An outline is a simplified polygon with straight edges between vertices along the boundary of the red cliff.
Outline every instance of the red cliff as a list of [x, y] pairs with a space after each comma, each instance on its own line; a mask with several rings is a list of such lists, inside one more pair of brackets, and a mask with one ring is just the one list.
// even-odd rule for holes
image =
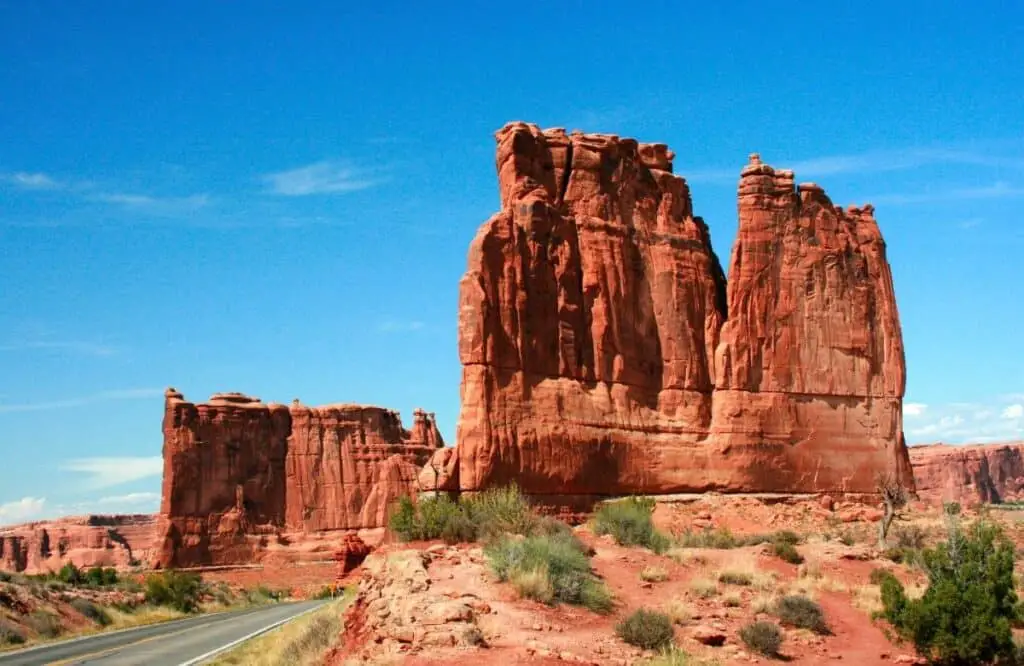
[[164, 469], [161, 517], [164, 542], [157, 562], [165, 567], [258, 561], [268, 548], [287, 540], [286, 532], [303, 533], [383, 527], [388, 504], [400, 495], [414, 493], [420, 469], [443, 444], [432, 415], [416, 410], [412, 432], [404, 429], [396, 412], [376, 407], [341, 405], [310, 408], [295, 402], [290, 406], [264, 403], [242, 394], [215, 394], [207, 404], [191, 404], [171, 388], [166, 393], [164, 424]]
[[909, 451], [919, 497], [923, 500], [936, 503], [950, 501], [959, 502], [966, 506], [981, 503], [998, 503], [1024, 500], [1024, 441], [978, 445], [956, 445], [938, 444], [910, 447]]
[[892, 282], [880, 234], [869, 209], [841, 211], [815, 185], [794, 189], [791, 175], [752, 161], [740, 181], [740, 230], [727, 285], [703, 220], [694, 216], [686, 180], [672, 172], [672, 153], [663, 145], [510, 123], [496, 134], [501, 210], [481, 227], [470, 247], [467, 271], [460, 284], [459, 347], [463, 375], [456, 472], [438, 458], [420, 480], [473, 490], [514, 480], [531, 494], [564, 498], [594, 495], [704, 491], [872, 491], [876, 472], [893, 469], [912, 485], [901, 433], [904, 363]]
[[0, 570], [33, 574], [59, 571], [66, 564], [71, 563], [81, 568], [88, 568], [97, 566], [123, 568], [148, 563], [155, 553], [156, 541], [156, 521], [153, 515], [92, 515], [28, 523], [0, 528]]

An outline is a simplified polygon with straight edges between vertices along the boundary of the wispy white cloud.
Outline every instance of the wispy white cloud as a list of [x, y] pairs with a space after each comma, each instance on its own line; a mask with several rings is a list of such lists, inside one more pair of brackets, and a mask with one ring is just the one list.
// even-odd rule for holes
[[425, 323], [421, 321], [405, 321], [389, 320], [379, 323], [377, 329], [382, 332], [412, 332], [421, 330], [425, 328]]
[[201, 194], [179, 197], [160, 197], [142, 194], [124, 193], [102, 193], [91, 196], [90, 200], [118, 206], [127, 210], [163, 216], [172, 216], [197, 211], [209, 205], [210, 197], [205, 194]]
[[944, 442], [949, 443], [961, 443], [1001, 441], [1024, 439], [1024, 404], [1010, 396], [1000, 396], [984, 404], [968, 403], [953, 403], [941, 405], [929, 405], [927, 410], [912, 415], [908, 409], [909, 403], [904, 405], [906, 420], [906, 435], [909, 442], [916, 443]]
[[907, 417], [918, 417], [923, 415], [927, 410], [927, 405], [922, 403], [904, 403], [904, 415]]
[[1019, 419], [1024, 417], [1024, 404], [1014, 404], [1006, 407], [1001, 413], [1001, 419]]
[[96, 343], [80, 341], [63, 341], [33, 340], [31, 341], [0, 344], [0, 352], [16, 352], [36, 350], [51, 351], [64, 351], [72, 353], [94, 356], [113, 356], [117, 351], [115, 347]]
[[[793, 170], [799, 181], [830, 175], [901, 171], [936, 165], [960, 165], [992, 168], [1024, 170], [1024, 155], [998, 155], [991, 151], [946, 148], [917, 147], [904, 149], [869, 150], [859, 153], [828, 155], [794, 160], [776, 159], [765, 155], [766, 161], [774, 166]], [[989, 187], [955, 189], [941, 194], [949, 198], [990, 198], [1012, 196], [1020, 196], [1021, 188], [999, 183]], [[722, 182], [737, 181], [740, 173], [740, 165], [734, 168], [713, 168], [679, 169], [680, 174], [692, 182]], [[871, 201], [884, 201], [888, 203], [908, 203], [934, 200], [935, 195], [894, 195], [872, 198]]]
[[161, 456], [149, 456], [145, 457], [103, 457], [74, 459], [62, 463], [59, 469], [86, 475], [84, 487], [91, 489], [104, 488], [142, 479], [161, 475], [163, 470], [163, 461]]
[[894, 205], [953, 201], [1003, 199], [1024, 197], [1024, 185], [1012, 185], [1002, 180], [988, 185], [983, 186], [959, 187], [931, 192], [897, 193], [877, 195], [866, 199], [874, 203], [895, 204]]
[[382, 179], [372, 177], [365, 171], [357, 168], [346, 162], [334, 160], [325, 160], [301, 167], [264, 176], [268, 191], [274, 194], [286, 196], [305, 196], [323, 194], [336, 194], [353, 192], [370, 188], [381, 183]]
[[45, 173], [37, 172], [33, 173], [25, 172], [17, 172], [0, 176], [0, 180], [8, 182], [22, 189], [35, 190], [54, 190], [63, 188], [63, 184]]
[[0, 504], [0, 525], [6, 525], [29, 521], [42, 515], [45, 509], [46, 503], [46, 498], [27, 497], [16, 500]]
[[39, 411], [75, 407], [98, 402], [121, 400], [144, 399], [163, 395], [163, 389], [142, 388], [140, 389], [127, 389], [103, 391], [88, 395], [56, 400], [27, 403], [16, 403], [8, 404], [0, 403], [0, 413]]

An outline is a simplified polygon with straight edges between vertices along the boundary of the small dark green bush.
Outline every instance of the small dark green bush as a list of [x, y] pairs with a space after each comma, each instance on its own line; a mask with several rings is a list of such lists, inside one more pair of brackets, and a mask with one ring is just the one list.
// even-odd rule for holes
[[14, 577], [11, 573], [4, 571], [0, 570], [0, 582], [11, 582]]
[[774, 604], [772, 611], [783, 624], [795, 627], [808, 629], [820, 635], [827, 635], [831, 633], [821, 608], [817, 603], [808, 598], [801, 595], [789, 595], [781, 598]]
[[884, 582], [886, 580], [890, 578], [896, 578], [890, 570], [882, 568], [876, 568], [871, 571], [869, 578], [870, 583], [876, 585], [881, 586]]
[[799, 535], [792, 531], [788, 530], [781, 530], [772, 534], [770, 537], [771, 542], [775, 544], [783, 544], [796, 545], [800, 543], [801, 539]]
[[741, 639], [750, 650], [768, 657], [773, 658], [778, 656], [783, 637], [780, 629], [776, 624], [766, 621], [756, 621], [743, 626], [739, 633]]
[[882, 556], [897, 564], [904, 564], [911, 567], [923, 567], [923, 551], [918, 549], [898, 546], [887, 548], [882, 554]]
[[65, 584], [75, 586], [80, 585], [86, 582], [84, 574], [77, 566], [70, 562], [68, 562], [61, 568], [56, 577], [56, 579]]
[[35, 610], [26, 619], [26, 623], [31, 630], [41, 637], [46, 638], [56, 638], [62, 633], [63, 629], [59, 617], [49, 612], [41, 610]]
[[943, 511], [946, 516], [958, 516], [961, 514], [962, 510], [961, 506], [959, 502], [943, 502]]
[[804, 560], [793, 544], [787, 541], [775, 541], [772, 545], [772, 550], [775, 556], [790, 564], [801, 564]]
[[19, 645], [25, 643], [25, 636], [12, 624], [0, 617], [0, 646], [11, 645]]
[[316, 592], [313, 598], [321, 600], [334, 598], [336, 591], [335, 587], [332, 585], [324, 585], [320, 590]]
[[109, 614], [103, 608], [92, 602], [86, 599], [80, 598], [75, 598], [70, 604], [77, 612], [101, 626], [108, 626], [112, 621]]
[[118, 575], [116, 569], [112, 568], [105, 568], [96, 566], [86, 571], [84, 575], [84, 583], [97, 587], [112, 586], [118, 584]]
[[602, 503], [594, 518], [594, 530], [597, 535], [611, 534], [620, 545], [646, 547], [657, 553], [664, 553], [671, 544], [669, 538], [655, 529], [653, 521], [655, 502], [652, 498], [642, 497], [630, 497], [624, 500]]
[[668, 615], [660, 612], [643, 609], [639, 609], [616, 625], [616, 633], [624, 642], [643, 649], [656, 650], [668, 647], [673, 642], [674, 634], [672, 622]]
[[924, 530], [918, 526], [914, 525], [902, 526], [895, 531], [896, 543], [897, 547], [905, 549], [921, 550], [925, 545], [926, 539], [926, 534]]
[[976, 664], [1011, 663], [1017, 652], [1012, 633], [1012, 623], [1018, 619], [1017, 596], [1014, 587], [1014, 546], [997, 526], [981, 521], [966, 532], [953, 525], [946, 541], [923, 551], [923, 566], [928, 576], [928, 587], [921, 599], [909, 599], [899, 581], [894, 577], [883, 580], [881, 590], [884, 615], [901, 636], [913, 641], [919, 653], [935, 664]]
[[181, 612], [188, 613], [198, 611], [202, 588], [202, 581], [200, 575], [169, 570], [162, 573], [151, 574], [146, 577], [144, 586], [146, 602], [154, 605], [171, 607]]

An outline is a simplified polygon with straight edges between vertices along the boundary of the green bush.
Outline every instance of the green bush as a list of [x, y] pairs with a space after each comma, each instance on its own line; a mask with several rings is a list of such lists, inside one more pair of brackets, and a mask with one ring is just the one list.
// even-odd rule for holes
[[96, 566], [89, 569], [84, 575], [84, 583], [97, 587], [112, 586], [118, 584], [118, 575], [116, 569], [112, 568], [105, 568]]
[[86, 599], [79, 598], [72, 600], [70, 605], [83, 616], [101, 626], [108, 626], [112, 621], [109, 614], [103, 608], [92, 602]]
[[389, 527], [402, 541], [442, 539], [449, 543], [470, 542], [509, 533], [514, 534], [532, 534], [537, 528], [540, 520], [531, 509], [527, 500], [517, 487], [513, 485], [501, 488], [493, 489], [455, 500], [444, 494], [417, 503], [407, 496], [400, 498], [389, 519]]
[[793, 544], [787, 541], [775, 541], [772, 545], [772, 550], [775, 556], [790, 564], [801, 564], [804, 560]]
[[776, 624], [766, 621], [756, 621], [743, 626], [739, 633], [741, 639], [751, 651], [773, 658], [778, 656], [783, 637], [780, 629]]
[[70, 562], [68, 562], [61, 568], [56, 577], [56, 579], [63, 583], [74, 586], [80, 585], [86, 582], [84, 574], [77, 566]]
[[1005, 663], [1016, 655], [1011, 626], [1017, 618], [1017, 597], [1014, 587], [1014, 547], [998, 527], [984, 522], [978, 522], [966, 533], [956, 526], [951, 527], [948, 541], [923, 551], [923, 565], [928, 576], [928, 586], [921, 599], [908, 599], [903, 587], [895, 577], [883, 580], [881, 588], [884, 615], [902, 637], [912, 640], [920, 654], [936, 664], [980, 664]]
[[146, 577], [144, 587], [146, 602], [155, 605], [169, 607], [185, 613], [195, 612], [199, 607], [202, 588], [202, 581], [199, 575], [168, 570], [162, 573], [151, 574]]
[[727, 570], [720, 573], [718, 577], [718, 581], [724, 584], [743, 586], [748, 586], [752, 584], [753, 580], [753, 575], [745, 571], [735, 571]]
[[27, 616], [25, 620], [29, 628], [42, 638], [56, 638], [63, 632], [63, 628], [57, 615], [43, 610], [36, 610]]
[[788, 530], [780, 530], [770, 535], [770, 541], [774, 544], [783, 544], [796, 545], [800, 543], [801, 539], [799, 535], [792, 531]]
[[616, 633], [624, 642], [643, 649], [656, 650], [666, 648], [671, 645], [674, 637], [672, 622], [668, 615], [660, 612], [643, 609], [639, 609], [616, 625]]
[[890, 570], [882, 568], [876, 568], [871, 571], [869, 578], [870, 583], [876, 585], [881, 586], [888, 578], [896, 578]]
[[664, 553], [671, 544], [669, 538], [655, 529], [653, 522], [654, 499], [645, 497], [630, 497], [624, 500], [602, 503], [594, 518], [594, 530], [597, 535], [611, 534], [618, 544], [625, 546], [640, 546], [648, 548], [657, 553]]
[[15, 626], [4, 619], [0, 617], [0, 646], [11, 645], [19, 645], [25, 643], [25, 637]]
[[794, 627], [808, 629], [820, 635], [827, 635], [831, 633], [820, 605], [808, 598], [801, 595], [788, 595], [777, 600], [772, 609], [772, 613], [777, 616], [782, 623]]
[[551, 534], [516, 538], [506, 536], [490, 542], [484, 549], [495, 576], [502, 582], [511, 581], [524, 596], [546, 602], [558, 601], [587, 607], [596, 612], [608, 612], [612, 605], [611, 597], [603, 583], [593, 575], [585, 546], [571, 532], [565, 531]]

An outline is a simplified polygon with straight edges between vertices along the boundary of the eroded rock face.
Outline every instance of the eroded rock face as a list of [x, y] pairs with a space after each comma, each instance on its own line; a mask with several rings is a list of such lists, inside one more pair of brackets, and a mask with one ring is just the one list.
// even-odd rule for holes
[[939, 503], [954, 501], [966, 506], [982, 503], [999, 503], [1024, 499], [1024, 441], [978, 445], [955, 445], [939, 444], [909, 447], [909, 451], [919, 497], [924, 501]]
[[891, 278], [880, 233], [869, 208], [839, 211], [816, 186], [794, 187], [791, 172], [777, 172], [753, 158], [740, 181], [740, 230], [727, 285], [703, 220], [694, 216], [686, 180], [672, 173], [672, 153], [664, 145], [511, 123], [495, 134], [502, 210], [480, 228], [470, 247], [467, 271], [460, 284], [459, 347], [463, 367], [462, 406], [458, 429], [458, 487], [468, 491], [515, 481], [531, 495], [565, 498], [615, 494], [723, 491], [872, 492], [876, 472], [892, 469], [912, 484], [902, 436], [903, 352]]
[[842, 209], [833, 205], [820, 187], [807, 182], [794, 189], [792, 171], [774, 170], [753, 154], [739, 183], [739, 229], [730, 264], [728, 294], [729, 312], [716, 353], [717, 378], [710, 440], [728, 454], [745, 473], [748, 487], [760, 490], [871, 492], [879, 471], [894, 470], [912, 487], [912, 478], [902, 434], [902, 398], [905, 388], [905, 360], [893, 286], [884, 244], [871, 207]]
[[66, 564], [71, 563], [81, 568], [102, 567], [126, 568], [141, 563], [148, 563], [154, 554], [157, 532], [156, 518], [151, 515], [121, 515], [115, 516], [93, 515], [29, 523], [0, 528], [0, 570], [33, 574], [59, 571]]
[[383, 527], [388, 505], [400, 495], [414, 493], [420, 469], [443, 444], [432, 415], [417, 409], [411, 431], [404, 430], [397, 412], [376, 407], [343, 404], [310, 408], [295, 402], [290, 406], [264, 403], [242, 394], [215, 394], [205, 405], [186, 402], [181, 394], [170, 388], [166, 394], [164, 424], [164, 473], [161, 518], [164, 537], [159, 563], [166, 566], [255, 562], [268, 547], [281, 541], [285, 531], [298, 533]]

